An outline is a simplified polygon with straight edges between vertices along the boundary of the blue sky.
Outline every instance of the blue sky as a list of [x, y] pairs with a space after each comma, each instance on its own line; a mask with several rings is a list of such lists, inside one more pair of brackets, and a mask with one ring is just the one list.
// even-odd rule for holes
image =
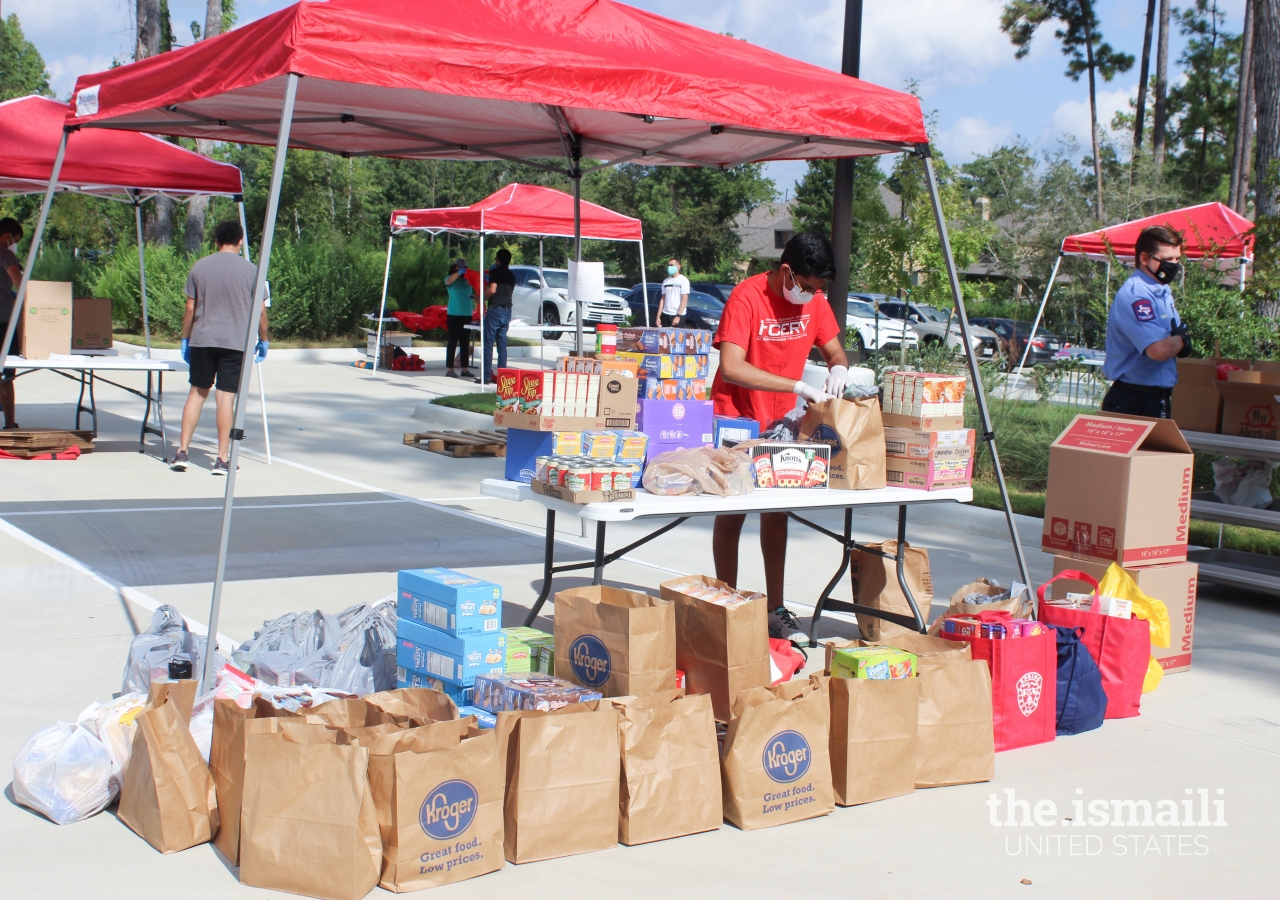
[[[949, 160], [961, 162], [1021, 136], [1038, 148], [1052, 147], [1066, 134], [1088, 143], [1088, 100], [1085, 82], [1073, 83], [1063, 75], [1065, 62], [1048, 25], [1036, 36], [1030, 56], [1019, 62], [997, 23], [1004, 0], [865, 0], [862, 77], [889, 87], [902, 88], [910, 81], [918, 82], [926, 111], [937, 111], [937, 144]], [[714, 31], [727, 32], [782, 53], [838, 69], [845, 0], [698, 0], [631, 0], [634, 5]], [[17, 13], [27, 34], [44, 56], [59, 96], [67, 96], [78, 74], [105, 69], [115, 57], [128, 58], [133, 44], [132, 0], [0, 0], [4, 14]], [[1140, 56], [1146, 0], [1095, 0], [1104, 38], [1120, 49]], [[1137, 64], [1132, 71], [1100, 86], [1100, 117], [1105, 123], [1137, 93]], [[205, 0], [168, 0], [175, 33], [189, 40], [189, 21], [204, 19]], [[242, 23], [289, 5], [288, 0], [237, 0]], [[784, 192], [803, 171], [803, 163], [775, 163], [769, 170]], [[1218, 0], [1230, 32], [1240, 31], [1244, 0]], [[1170, 56], [1176, 61], [1183, 43], [1175, 28]]]

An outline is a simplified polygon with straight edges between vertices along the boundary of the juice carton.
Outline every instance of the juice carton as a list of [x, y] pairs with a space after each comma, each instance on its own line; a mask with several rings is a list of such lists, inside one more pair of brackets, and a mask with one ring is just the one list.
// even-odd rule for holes
[[892, 680], [913, 677], [917, 674], [917, 656], [909, 652], [889, 647], [875, 647], [857, 648], [838, 648], [832, 657], [831, 666], [831, 677], [880, 680]]

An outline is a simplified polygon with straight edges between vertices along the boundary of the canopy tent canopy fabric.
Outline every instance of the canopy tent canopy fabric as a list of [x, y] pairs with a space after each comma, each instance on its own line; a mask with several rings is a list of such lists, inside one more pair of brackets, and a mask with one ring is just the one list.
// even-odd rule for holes
[[[292, 147], [356, 156], [518, 161], [568, 174], [574, 185], [575, 219], [579, 219], [582, 160], [653, 165], [729, 166], [759, 161], [817, 159], [908, 152], [921, 159], [974, 386], [982, 432], [991, 433], [991, 423], [972, 345], [919, 99], [609, 0], [337, 0], [302, 3], [186, 48], [78, 79], [66, 124], [276, 145], [255, 292], [255, 315], [264, 297], [287, 150]], [[216, 631], [233, 510], [238, 442], [233, 440], [208, 628]], [[1021, 578], [1031, 583], [994, 442], [988, 442]], [[245, 366], [234, 428], [243, 427], [248, 372]], [[575, 260], [581, 261], [580, 221], [575, 222]], [[214, 654], [209, 654], [203, 680], [211, 683]], [[253, 350], [253, 325], [246, 333], [246, 354]], [[47, 216], [48, 191], [37, 232]]]
[[[242, 193], [241, 171], [233, 165], [219, 162], [153, 136], [125, 131], [94, 130], [69, 143], [57, 184], [58, 190], [135, 201], [161, 194], [179, 198], [199, 195], [235, 197]], [[0, 102], [0, 116], [5, 124], [4, 150], [0, 155], [0, 196], [43, 192], [49, 180], [67, 112], [67, 104], [45, 97], [33, 95]]]
[[625, 157], [650, 164], [729, 165], [759, 160], [820, 158], [896, 152], [929, 142], [919, 102], [912, 94], [884, 88], [610, 0], [332, 0], [300, 3], [189, 47], [78, 79], [69, 122], [246, 143], [274, 143], [287, 75], [300, 75], [290, 145], [352, 156], [522, 160], [573, 155], [617, 161]]
[[[571, 195], [549, 187], [514, 183], [505, 186], [472, 206], [393, 211], [391, 218], [391, 229], [394, 234], [415, 230], [432, 232], [520, 234], [541, 237], [574, 238], [574, 199]], [[630, 241], [640, 242], [643, 238], [642, 225], [639, 220], [586, 201], [580, 201], [580, 232], [583, 239]]]
[[1209, 257], [1227, 260], [1252, 259], [1254, 242], [1253, 223], [1221, 203], [1213, 202], [1179, 209], [1111, 226], [1091, 232], [1068, 236], [1062, 241], [1061, 254], [1107, 260], [1110, 253], [1122, 260], [1134, 260], [1136, 239], [1145, 228], [1164, 224], [1181, 234], [1186, 242], [1183, 248], [1184, 257], [1198, 259]]

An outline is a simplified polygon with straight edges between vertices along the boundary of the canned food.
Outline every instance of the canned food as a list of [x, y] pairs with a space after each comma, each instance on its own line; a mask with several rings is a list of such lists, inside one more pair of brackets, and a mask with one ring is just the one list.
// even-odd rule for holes
[[534, 479], [541, 481], [547, 481], [548, 466], [553, 458], [548, 455], [540, 455], [535, 458], [535, 472]]
[[591, 478], [591, 467], [580, 463], [571, 464], [567, 469], [564, 482], [564, 487], [569, 490], [576, 491], [583, 491], [588, 490]]

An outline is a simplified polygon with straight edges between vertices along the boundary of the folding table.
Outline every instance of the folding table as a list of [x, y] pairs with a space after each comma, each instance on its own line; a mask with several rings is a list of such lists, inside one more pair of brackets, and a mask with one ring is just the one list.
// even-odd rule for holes
[[[971, 487], [928, 491], [894, 487], [861, 491], [826, 489], [767, 489], [736, 497], [694, 496], [659, 496], [638, 489], [634, 501], [576, 504], [532, 492], [528, 484], [498, 479], [483, 479], [480, 494], [513, 501], [535, 501], [547, 507], [543, 579], [541, 591], [524, 624], [531, 625], [550, 594], [553, 575], [592, 567], [594, 584], [601, 584], [605, 566], [675, 528], [692, 517], [765, 512], [785, 512], [792, 519], [838, 542], [842, 549], [840, 565], [816, 602], [809, 630], [809, 647], [815, 647], [818, 622], [827, 610], [873, 616], [925, 633], [927, 609], [922, 614], [905, 579], [903, 548], [906, 542], [907, 511], [909, 506], [946, 502], [971, 502]], [[849, 567], [849, 553], [857, 548], [895, 561], [898, 582], [913, 612], [913, 617], [831, 599], [830, 595]], [[594, 561], [556, 566], [554, 562], [555, 518], [558, 511], [597, 522]], [[896, 554], [891, 555], [859, 543], [852, 536], [853, 509], [879, 506], [898, 506]], [[607, 523], [661, 518], [673, 519], [642, 538], [612, 552], [605, 553]], [[832, 531], [802, 517], [796, 511], [844, 509], [843, 534]]]

